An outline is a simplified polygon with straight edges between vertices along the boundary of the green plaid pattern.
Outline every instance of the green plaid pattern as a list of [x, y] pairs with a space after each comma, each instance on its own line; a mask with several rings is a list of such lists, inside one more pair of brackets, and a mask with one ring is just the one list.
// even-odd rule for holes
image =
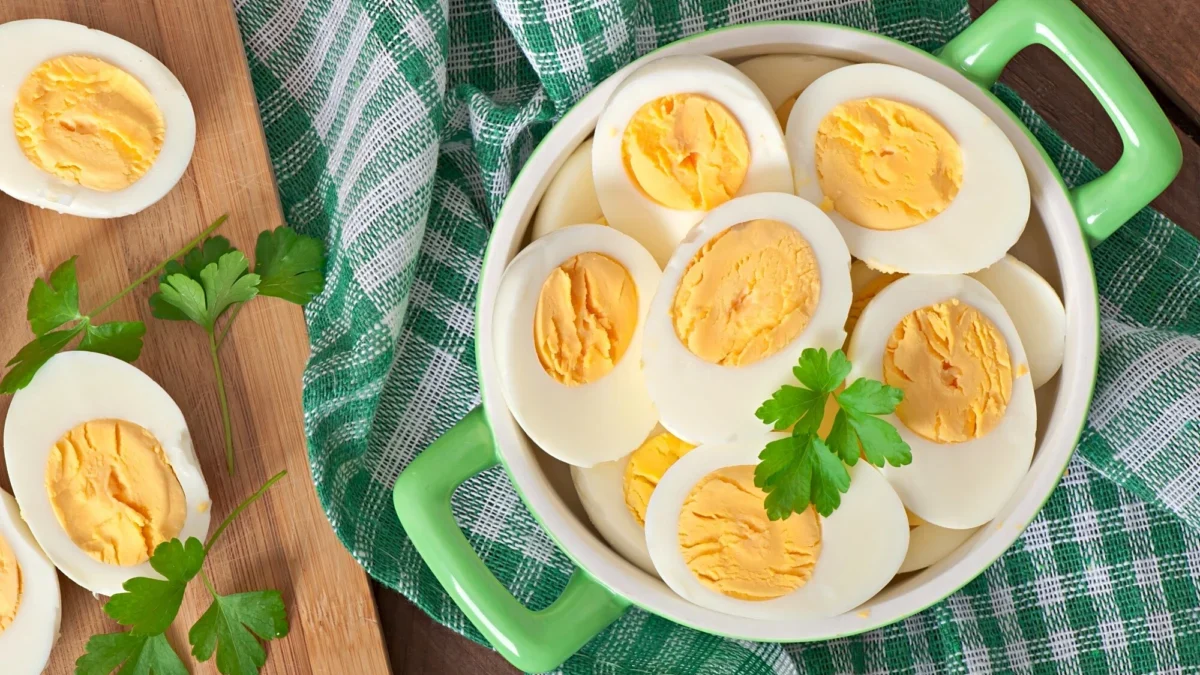
[[[327, 290], [306, 310], [313, 353], [304, 376], [304, 404], [312, 471], [320, 498], [339, 537], [373, 577], [406, 595], [437, 620], [472, 639], [481, 640], [420, 561], [391, 510], [390, 488], [401, 467], [478, 402], [472, 323], [476, 285], [489, 227], [518, 168], [557, 118], [598, 82], [632, 59], [672, 40], [713, 27], [764, 19], [818, 19], [874, 30], [932, 50], [965, 27], [969, 18], [964, 0], [451, 0], [237, 0], [236, 4], [287, 219], [294, 228], [326, 238], [330, 252]], [[1146, 209], [1095, 252], [1103, 319], [1100, 379], [1092, 414], [1069, 472], [1038, 518], [1005, 556], [961, 592], [900, 624], [856, 637], [810, 645], [760, 645], [704, 635], [633, 609], [562, 667], [565, 673], [967, 673], [1179, 673], [1200, 671], [1200, 535], [1200, 340], [1200, 245], [1159, 214]], [[454, 496], [455, 514], [480, 555], [519, 599], [538, 609], [554, 600], [571, 571], [571, 563], [536, 525], [500, 469], [470, 479]], [[1096, 169], [1009, 91], [997, 92], [1036, 133], [1071, 185], [1096, 175]]]

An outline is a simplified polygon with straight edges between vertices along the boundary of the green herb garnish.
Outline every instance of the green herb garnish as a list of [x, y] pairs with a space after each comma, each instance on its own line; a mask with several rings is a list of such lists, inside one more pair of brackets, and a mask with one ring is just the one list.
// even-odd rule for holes
[[[770, 520], [783, 519], [812, 505], [822, 516], [828, 516], [840, 506], [840, 496], [849, 489], [850, 477], [845, 465], [855, 465], [861, 456], [874, 466], [901, 466], [911, 463], [911, 450], [892, 425], [878, 416], [892, 413], [903, 398], [903, 391], [874, 380], [860, 378], [835, 396], [836, 391], [851, 371], [851, 364], [841, 349], [829, 354], [824, 349], [807, 348], [792, 373], [802, 386], [784, 385], [757, 409], [756, 416], [779, 432], [792, 428], [790, 436], [768, 443], [759, 457], [760, 462], [755, 471], [755, 485], [768, 494], [765, 504]], [[834, 395], [839, 408], [829, 432], [823, 440], [818, 433], [824, 418], [829, 395]]]
[[214, 600], [209, 608], [187, 633], [193, 656], [201, 662], [208, 661], [215, 653], [217, 670], [224, 675], [250, 675], [260, 672], [267, 657], [261, 642], [286, 636], [289, 628], [286, 610], [280, 593], [275, 590], [254, 591], [228, 595], [219, 594], [202, 569], [206, 556], [231, 522], [287, 473], [283, 471], [274, 476], [230, 513], [204, 544], [192, 536], [185, 543], [176, 538], [160, 544], [149, 559], [150, 564], [164, 579], [137, 577], [124, 582], [124, 591], [113, 596], [103, 607], [106, 614], [130, 631], [96, 635], [87, 642], [84, 654], [76, 662], [75, 675], [108, 675], [119, 668], [119, 674], [167, 675], [186, 674], [187, 669], [164, 635], [178, 613], [188, 583], [198, 576]]
[[[228, 335], [233, 322], [244, 303], [260, 295], [277, 297], [301, 305], [308, 304], [323, 288], [324, 247], [320, 241], [283, 227], [260, 233], [257, 243], [255, 267], [252, 273], [248, 259], [223, 237], [212, 237], [187, 253], [181, 261], [172, 261], [166, 265], [159, 282], [159, 289], [149, 300], [155, 318], [197, 323], [205, 331], [217, 385], [218, 401], [222, 417], [227, 468], [230, 475], [234, 474], [234, 453], [231, 417], [218, 351]], [[228, 312], [229, 316], [220, 330], [217, 322]]]

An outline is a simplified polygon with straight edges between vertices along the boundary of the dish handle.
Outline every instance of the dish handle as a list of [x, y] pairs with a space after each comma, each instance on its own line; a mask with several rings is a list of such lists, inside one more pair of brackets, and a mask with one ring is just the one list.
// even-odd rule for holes
[[1095, 179], [1070, 190], [1072, 206], [1084, 232], [1092, 246], [1101, 242], [1161, 193], [1180, 171], [1183, 151], [1170, 123], [1133, 68], [1103, 32], [1071, 0], [1000, 0], [940, 50], [939, 58], [987, 90], [993, 85], [1008, 62], [1025, 47], [1035, 44], [1044, 45], [1070, 66], [1094, 94], [1116, 127], [1123, 142], [1123, 153], [1111, 170]]
[[482, 408], [478, 407], [421, 453], [401, 474], [394, 485], [393, 500], [397, 514], [413, 545], [452, 599], [497, 651], [519, 670], [541, 673], [557, 667], [624, 612], [629, 603], [600, 584], [580, 568], [576, 569], [558, 599], [544, 610], [532, 611], [521, 604], [493, 575], [472, 548], [455, 521], [450, 502], [453, 491], [467, 479], [498, 464], [492, 435]]

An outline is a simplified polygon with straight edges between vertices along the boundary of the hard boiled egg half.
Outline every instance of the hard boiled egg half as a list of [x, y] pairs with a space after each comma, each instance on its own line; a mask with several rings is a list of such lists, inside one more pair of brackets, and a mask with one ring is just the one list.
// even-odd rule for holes
[[845, 337], [844, 326], [852, 296], [849, 274], [850, 257], [842, 238], [825, 213], [810, 203], [787, 193], [763, 193], [736, 198], [712, 211], [693, 229], [671, 257], [649, 310], [642, 354], [646, 383], [665, 429], [692, 444], [725, 442], [744, 432], [761, 432], [765, 428], [753, 412], [782, 385], [793, 381], [792, 370], [805, 347], [840, 349]]
[[0, 661], [4, 672], [13, 675], [36, 675], [44, 670], [59, 632], [61, 616], [61, 600], [57, 572], [32, 536], [21, 517], [17, 503], [10, 494], [0, 489]]
[[971, 276], [986, 286], [1002, 303], [1010, 316], [1026, 349], [1030, 374], [1035, 389], [1049, 381], [1062, 366], [1065, 351], [1067, 320], [1065, 308], [1055, 289], [1033, 269], [1010, 254]]
[[956, 529], [945, 528], [924, 521], [909, 512], [909, 546], [904, 560], [898, 573], [914, 572], [928, 567], [944, 558], [960, 546], [980, 528]]
[[17, 199], [62, 213], [95, 218], [114, 218], [135, 213], [158, 201], [180, 180], [190, 160], [195, 142], [196, 126], [192, 105], [179, 80], [159, 61], [142, 49], [113, 35], [69, 22], [35, 19], [0, 24], [0, 150], [0, 190]]
[[994, 294], [976, 280], [962, 275], [910, 275], [892, 282], [872, 299], [859, 318], [847, 350], [853, 367], [847, 381], [865, 377], [901, 389], [905, 396], [893, 414], [885, 416], [912, 450], [912, 462], [904, 466], [885, 466], [882, 471], [910, 511], [926, 522], [955, 530], [977, 527], [992, 519], [1014, 492], [1029, 467], [1035, 444], [1037, 411], [1025, 351], [1012, 320]]
[[793, 192], [790, 168], [782, 132], [771, 105], [751, 80], [733, 66], [712, 57], [695, 55], [663, 57], [632, 71], [613, 93], [597, 123], [592, 151], [595, 188], [604, 215], [611, 226], [634, 237], [663, 265], [681, 240], [706, 213], [737, 196], [765, 192]]
[[515, 257], [503, 274], [497, 294], [494, 327], [495, 352], [507, 405], [528, 436], [545, 452], [568, 464], [585, 467], [622, 457], [637, 448], [657, 422], [657, 414], [645, 386], [641, 366], [644, 318], [662, 274], [652, 256], [634, 239], [613, 228], [599, 225], [579, 225], [553, 231], [531, 243]]
[[14, 394], [4, 428], [5, 459], [16, 499], [29, 528], [45, 553], [64, 574], [92, 593], [109, 596], [121, 591], [123, 583], [133, 577], [162, 578], [147, 561], [158, 544], [174, 538], [206, 538], [210, 522], [209, 495], [183, 415], [173, 400], [156, 382], [136, 368], [114, 357], [78, 350], [54, 356], [39, 371], [28, 386]]
[[842, 233], [852, 255], [880, 271], [936, 274], [975, 272], [1001, 259], [1019, 238], [1027, 222], [1031, 205], [1028, 179], [1015, 148], [995, 123], [966, 99], [935, 80], [907, 69], [885, 64], [857, 64], [834, 70], [813, 82], [796, 101], [787, 124], [787, 140], [798, 195], [826, 209]]
[[662, 579], [680, 596], [700, 606], [734, 616], [770, 620], [791, 620], [834, 616], [849, 611], [874, 596], [893, 578], [905, 557], [909, 533], [905, 512], [898, 496], [878, 470], [863, 460], [848, 469], [852, 480], [839, 508], [827, 517], [818, 516], [811, 508], [778, 521], [769, 520], [764, 506], [765, 494], [754, 485], [753, 472], [765, 444], [786, 435], [772, 433], [747, 436], [732, 443], [701, 446], [683, 456], [668, 469], [652, 493], [646, 515], [646, 539], [652, 561]]

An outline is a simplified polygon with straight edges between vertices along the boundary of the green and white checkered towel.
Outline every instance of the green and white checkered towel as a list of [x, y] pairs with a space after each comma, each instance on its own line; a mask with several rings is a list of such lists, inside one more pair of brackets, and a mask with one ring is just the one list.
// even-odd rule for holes
[[[518, 168], [555, 120], [594, 85], [637, 56], [680, 37], [718, 26], [764, 19], [816, 19], [874, 30], [932, 50], [969, 23], [965, 0], [493, 0], [244, 0], [235, 0], [288, 223], [327, 240], [330, 252], [327, 290], [307, 310], [313, 354], [304, 377], [305, 417], [316, 488], [337, 534], [372, 576], [409, 597], [434, 618], [476, 641], [482, 639], [448, 598], [411, 546], [392, 511], [390, 488], [403, 465], [478, 403], [472, 320], [476, 286], [489, 227]], [[942, 603], [887, 629], [821, 644], [761, 645], [708, 636], [633, 609], [562, 667], [569, 673], [1026, 672], [1159, 673], [1200, 671], [1200, 310], [1200, 244], [1159, 214], [1147, 209], [1094, 252], [1103, 320], [1099, 385], [1089, 422], [1064, 481], [1020, 540], [980, 578]], [[518, 598], [538, 609], [554, 600], [573, 568], [524, 507], [498, 467], [467, 482], [453, 499], [458, 521], [490, 567]], [[1010, 92], [997, 92], [1029, 124], [1072, 185], [1093, 177], [1098, 171]]]

